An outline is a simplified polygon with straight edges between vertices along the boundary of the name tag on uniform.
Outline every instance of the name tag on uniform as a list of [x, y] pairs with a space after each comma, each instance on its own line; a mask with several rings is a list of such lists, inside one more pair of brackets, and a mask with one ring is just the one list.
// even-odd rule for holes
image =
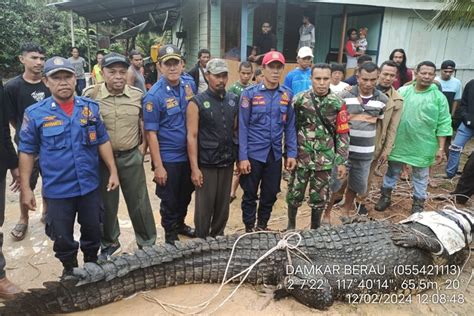
[[48, 121], [43, 123], [43, 128], [48, 128], [57, 126], [61, 126], [65, 123], [61, 120], [55, 120], [53, 121]]
[[264, 96], [260, 95], [257, 95], [252, 98], [252, 104], [253, 106], [260, 105], [265, 105], [265, 101]]

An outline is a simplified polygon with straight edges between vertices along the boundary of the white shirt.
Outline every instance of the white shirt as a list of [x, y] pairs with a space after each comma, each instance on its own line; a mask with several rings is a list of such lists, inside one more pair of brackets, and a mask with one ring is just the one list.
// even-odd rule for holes
[[342, 81], [340, 81], [339, 84], [336, 85], [330, 84], [330, 90], [335, 93], [338, 94], [342, 92], [345, 88], [349, 86], [350, 85]]

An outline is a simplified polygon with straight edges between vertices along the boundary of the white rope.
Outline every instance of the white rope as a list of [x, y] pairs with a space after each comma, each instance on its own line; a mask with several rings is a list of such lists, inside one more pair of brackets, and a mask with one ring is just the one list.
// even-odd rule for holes
[[[263, 260], [276, 251], [286, 249], [290, 261], [291, 261], [290, 252], [305, 260], [311, 261], [298, 247], [302, 240], [302, 236], [297, 232], [287, 232], [279, 242], [254, 262], [254, 263], [244, 270], [226, 280], [227, 276], [234, 254], [237, 245], [242, 238], [250, 235], [264, 233], [270, 233], [279, 234], [278, 232], [270, 231], [261, 231], [257, 232], [247, 233], [238, 237], [234, 243], [232, 249], [224, 274], [223, 279], [219, 287], [209, 299], [199, 304], [192, 306], [181, 305], [162, 302], [155, 297], [147, 294], [141, 295], [148, 301], [159, 304], [166, 312], [176, 312], [185, 315], [191, 315], [203, 312], [221, 292], [224, 286], [231, 282], [235, 279], [243, 275], [239, 283], [229, 295], [216, 307], [210, 311], [205, 312], [210, 314], [216, 311], [224, 305], [237, 291], [247, 278], [253, 269]], [[296, 237], [296, 244], [291, 244], [288, 240], [293, 237]], [[185, 311], [193, 309], [195, 310], [191, 312]], [[299, 252], [301, 256], [295, 252]]]

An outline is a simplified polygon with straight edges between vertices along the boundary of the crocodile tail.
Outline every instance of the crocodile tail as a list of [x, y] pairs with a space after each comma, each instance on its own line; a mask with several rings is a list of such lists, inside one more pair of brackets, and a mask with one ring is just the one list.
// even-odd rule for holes
[[[0, 307], [0, 315], [38, 315], [64, 313], [90, 309], [104, 305], [127, 297], [137, 292], [182, 284], [199, 283], [212, 283], [221, 282], [224, 277], [224, 273], [231, 250], [237, 236], [231, 235], [222, 237], [204, 239], [195, 239], [184, 242], [177, 242], [175, 246], [166, 244], [147, 247], [137, 251], [133, 254], [123, 254], [101, 264], [86, 263], [83, 268], [75, 268], [71, 277], [58, 281], [44, 283], [42, 289], [31, 289], [27, 292], [21, 294], [13, 300], [4, 302], [4, 306]], [[228, 277], [232, 276], [249, 266], [253, 262], [262, 254], [277, 243], [277, 238], [272, 234], [267, 235], [259, 234], [245, 239], [236, 247], [235, 260], [230, 266]], [[256, 271], [249, 275], [249, 283], [276, 283], [272, 278], [275, 265], [283, 260], [284, 256], [276, 255], [261, 263]]]

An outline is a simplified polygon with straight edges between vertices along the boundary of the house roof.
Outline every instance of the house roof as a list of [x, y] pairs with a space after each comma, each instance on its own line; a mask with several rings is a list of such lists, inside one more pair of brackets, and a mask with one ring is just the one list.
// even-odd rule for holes
[[58, 8], [60, 10], [70, 10], [83, 17], [92, 23], [117, 19], [128, 18], [139, 21], [147, 20], [150, 13], [154, 13], [169, 10], [180, 6], [180, 1], [172, 0], [63, 0], [63, 1], [51, 4]]
[[362, 5], [384, 7], [405, 9], [426, 10], [439, 10], [443, 8], [444, 2], [441, 0], [399, 0], [395, 1], [391, 0], [360, 0], [356, 1], [350, 0], [306, 0], [302, 2], [325, 3], [339, 4], [358, 5]]

